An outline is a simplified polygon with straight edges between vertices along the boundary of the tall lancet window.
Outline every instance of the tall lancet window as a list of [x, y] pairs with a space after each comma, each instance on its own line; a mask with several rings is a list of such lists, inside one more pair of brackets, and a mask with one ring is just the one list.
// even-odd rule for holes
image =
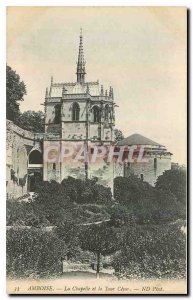
[[105, 107], [105, 121], [108, 121], [109, 119], [109, 107], [107, 104]]
[[55, 115], [54, 122], [55, 124], [59, 124], [61, 120], [61, 105], [59, 104], [54, 107], [55, 109]]
[[94, 122], [98, 123], [99, 121], [100, 123], [100, 108], [98, 106], [94, 106], [93, 109], [93, 116]]
[[79, 121], [80, 109], [79, 104], [75, 102], [72, 107], [72, 121]]

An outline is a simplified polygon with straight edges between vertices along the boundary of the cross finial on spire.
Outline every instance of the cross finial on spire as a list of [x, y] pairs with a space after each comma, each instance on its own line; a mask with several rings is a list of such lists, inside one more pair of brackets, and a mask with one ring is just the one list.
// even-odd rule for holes
[[80, 35], [79, 52], [78, 57], [77, 70], [76, 75], [77, 73], [77, 82], [82, 83], [86, 82], [85, 81], [85, 73], [86, 75], [85, 68], [85, 64], [83, 48], [83, 41], [82, 32], [82, 28], [80, 28]]

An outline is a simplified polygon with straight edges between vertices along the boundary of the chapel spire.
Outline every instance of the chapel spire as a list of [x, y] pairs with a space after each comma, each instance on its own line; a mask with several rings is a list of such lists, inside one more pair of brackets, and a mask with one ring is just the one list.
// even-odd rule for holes
[[86, 75], [85, 68], [85, 62], [84, 57], [83, 44], [82, 29], [81, 27], [80, 33], [80, 37], [79, 52], [78, 57], [77, 70], [76, 75], [77, 73], [77, 82], [82, 83], [86, 82], [85, 81], [85, 73]]

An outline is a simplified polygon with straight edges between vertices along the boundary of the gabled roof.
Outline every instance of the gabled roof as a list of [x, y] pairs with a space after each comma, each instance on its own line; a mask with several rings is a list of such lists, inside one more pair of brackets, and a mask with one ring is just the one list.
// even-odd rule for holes
[[160, 146], [164, 146], [156, 142], [154, 142], [154, 141], [139, 134], [132, 134], [132, 135], [118, 142], [119, 147], [120, 146], [129, 145], [145, 145]]
[[62, 91], [64, 86], [67, 94], [82, 94], [86, 93], [87, 88], [89, 88], [89, 94], [92, 96], [98, 96], [100, 95], [99, 86], [99, 82], [87, 82], [82, 84], [76, 82], [72, 83], [55, 83], [52, 85], [51, 94], [50, 96], [53, 97], [62, 97]]

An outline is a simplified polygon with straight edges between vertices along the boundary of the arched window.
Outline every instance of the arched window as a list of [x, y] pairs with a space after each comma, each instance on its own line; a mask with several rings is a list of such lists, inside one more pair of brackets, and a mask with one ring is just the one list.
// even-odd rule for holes
[[72, 121], [78, 121], [79, 119], [80, 109], [79, 104], [75, 102], [72, 107]]
[[94, 106], [92, 110], [93, 110], [93, 116], [94, 122], [98, 123], [99, 121], [100, 123], [100, 110], [98, 106]]
[[54, 122], [55, 124], [59, 124], [61, 120], [61, 106], [62, 105], [58, 104], [54, 107], [55, 111], [55, 115]]
[[43, 162], [43, 157], [42, 153], [37, 150], [33, 150], [29, 155], [29, 164], [42, 164]]
[[109, 117], [109, 106], [107, 105], [105, 105], [105, 120], [108, 121]]

